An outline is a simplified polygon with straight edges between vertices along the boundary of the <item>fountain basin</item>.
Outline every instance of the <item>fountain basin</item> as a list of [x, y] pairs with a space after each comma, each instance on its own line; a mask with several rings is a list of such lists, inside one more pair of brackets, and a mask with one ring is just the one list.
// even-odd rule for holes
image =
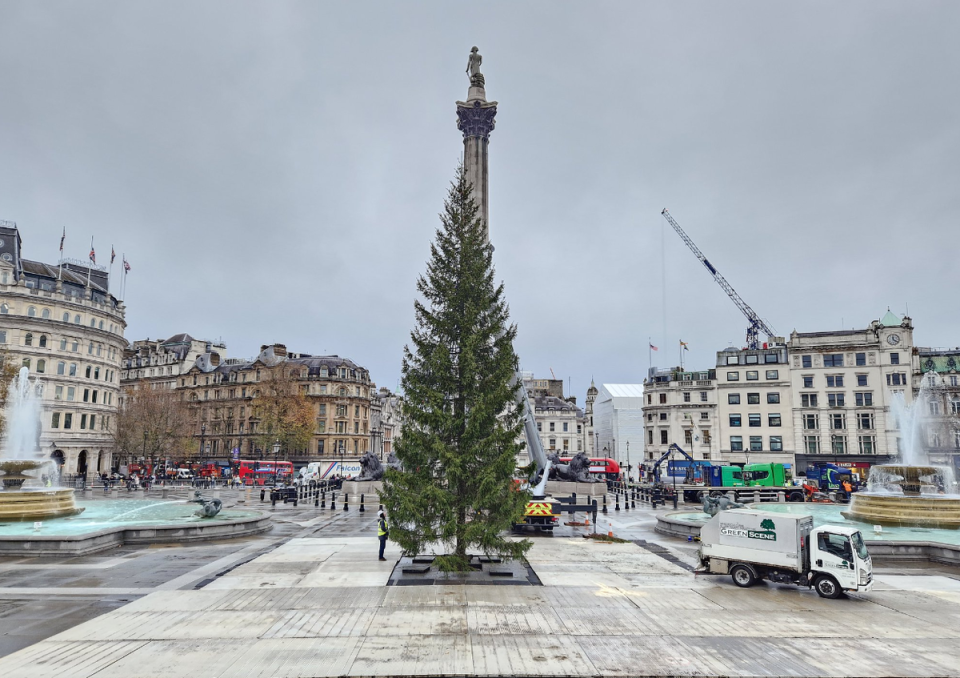
[[35, 521], [40, 521], [80, 514], [84, 509], [76, 506], [74, 490], [65, 488], [52, 488], [50, 489], [32, 489], [0, 492], [0, 522]]
[[936, 496], [911, 496], [863, 493], [855, 493], [852, 498], [849, 510], [842, 513], [843, 517], [855, 521], [886, 526], [912, 527], [927, 527], [937, 529], [960, 529], [960, 497]]

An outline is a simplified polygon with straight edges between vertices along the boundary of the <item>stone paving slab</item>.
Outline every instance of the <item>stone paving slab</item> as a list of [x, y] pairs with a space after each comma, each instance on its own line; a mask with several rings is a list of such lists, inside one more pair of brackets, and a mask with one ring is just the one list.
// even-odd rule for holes
[[[101, 677], [380, 676], [429, 675], [524, 676], [831, 676], [960, 675], [960, 593], [949, 576], [890, 578], [881, 590], [834, 601], [821, 599], [809, 590], [777, 585], [738, 589], [725, 577], [697, 577], [631, 543], [608, 549], [570, 539], [536, 541], [530, 556], [542, 578], [554, 581], [539, 587], [444, 585], [425, 587], [386, 587], [392, 563], [378, 563], [370, 539], [293, 539], [277, 549], [280, 557], [259, 556], [244, 573], [242, 565], [199, 590], [160, 591], [0, 660], [0, 676]], [[308, 575], [270, 572], [270, 564], [310, 571]], [[568, 571], [568, 563], [583, 563], [581, 572]], [[617, 568], [636, 570], [630, 576], [612, 571]]]

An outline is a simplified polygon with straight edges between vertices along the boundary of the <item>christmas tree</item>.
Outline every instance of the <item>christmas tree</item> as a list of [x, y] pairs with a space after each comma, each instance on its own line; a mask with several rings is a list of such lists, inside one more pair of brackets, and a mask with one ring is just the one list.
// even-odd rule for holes
[[470, 186], [461, 165], [449, 190], [425, 274], [418, 279], [417, 287], [422, 299], [415, 302], [416, 326], [404, 351], [402, 374], [403, 395], [401, 436], [396, 444], [396, 453], [403, 470], [388, 470], [381, 497], [391, 519], [390, 537], [410, 556], [439, 543], [448, 551], [435, 560], [440, 569], [460, 571], [469, 569], [469, 550], [507, 558], [523, 556], [531, 543], [504, 538], [503, 532], [522, 520], [528, 496], [514, 480], [517, 453], [521, 450], [522, 410], [515, 398], [520, 385], [514, 380], [518, 364], [513, 348], [516, 327], [510, 323], [502, 284], [494, 284], [493, 248], [487, 241]]

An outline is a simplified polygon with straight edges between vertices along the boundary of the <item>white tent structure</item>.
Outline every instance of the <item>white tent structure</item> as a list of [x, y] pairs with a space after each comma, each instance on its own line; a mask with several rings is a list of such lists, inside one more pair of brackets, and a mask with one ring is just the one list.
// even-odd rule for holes
[[594, 405], [594, 431], [597, 456], [612, 458], [619, 462], [626, 473], [628, 463], [634, 470], [630, 474], [636, 479], [636, 470], [642, 463], [644, 456], [644, 435], [645, 429], [642, 409], [644, 404], [643, 384], [602, 384]]

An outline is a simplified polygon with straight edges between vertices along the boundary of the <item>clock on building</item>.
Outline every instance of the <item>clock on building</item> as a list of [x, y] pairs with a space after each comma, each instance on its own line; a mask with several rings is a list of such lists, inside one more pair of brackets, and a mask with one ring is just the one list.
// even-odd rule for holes
[[887, 339], [888, 343], [892, 345], [897, 345], [900, 341], [900, 335], [896, 334], [892, 334], [887, 337]]

